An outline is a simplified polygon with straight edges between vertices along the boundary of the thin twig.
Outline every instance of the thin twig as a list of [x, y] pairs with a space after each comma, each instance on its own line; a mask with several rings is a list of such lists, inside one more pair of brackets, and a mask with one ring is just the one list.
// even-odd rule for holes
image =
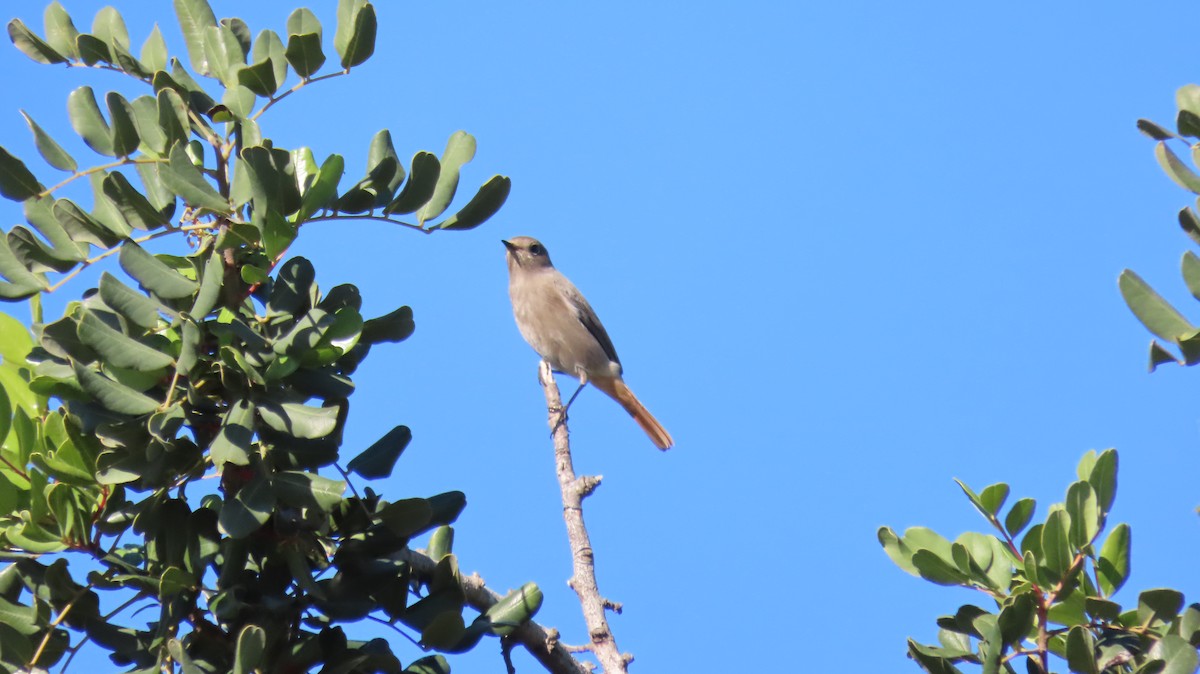
[[385, 216], [380, 216], [364, 214], [358, 215], [332, 215], [313, 217], [305, 220], [305, 224], [313, 222], [352, 219], [359, 219], [380, 221], [398, 225], [418, 231], [427, 234], [437, 231], [436, 229], [426, 229], [421, 226], [398, 220]]
[[320, 81], [348, 74], [350, 69], [331, 73], [315, 77], [303, 79], [287, 91], [280, 95], [272, 98], [256, 113], [249, 118], [251, 121], [255, 121], [272, 106], [308, 85]]
[[144, 164], [165, 163], [167, 159], [160, 159], [142, 158], [134, 159], [129, 157], [125, 157], [120, 160], [107, 164], [95, 166], [81, 171], [76, 171], [69, 177], [51, 187], [44, 190], [37, 195], [38, 198], [44, 197], [80, 178], [85, 177], [98, 172], [129, 165]]
[[[49, 293], [53, 292], [92, 265], [120, 251], [122, 245], [117, 245], [96, 256], [81, 261], [80, 265], [53, 284], [48, 287], [44, 292]], [[177, 227], [169, 227], [149, 235], [129, 240], [135, 243], [139, 244], [175, 233], [209, 229], [212, 225], [207, 222]]]
[[542, 360], [539, 369], [539, 379], [544, 389], [548, 412], [548, 423], [553, 435], [557, 473], [562, 495], [563, 513], [573, 560], [573, 574], [567, 584], [578, 594], [591, 641], [592, 650], [606, 674], [627, 673], [632, 656], [620, 652], [607, 621], [606, 609], [619, 610], [619, 605], [602, 597], [597, 586], [594, 567], [594, 551], [583, 519], [582, 502], [600, 483], [602, 476], [578, 478], [574, 472], [569, 443], [569, 430], [565, 422], [561, 399], [550, 365]]

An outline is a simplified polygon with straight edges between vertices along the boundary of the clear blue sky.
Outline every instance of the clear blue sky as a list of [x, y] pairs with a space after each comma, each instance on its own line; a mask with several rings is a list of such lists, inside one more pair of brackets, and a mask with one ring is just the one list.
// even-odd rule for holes
[[[951, 478], [980, 487], [1002, 479], [1044, 507], [1062, 499], [1083, 451], [1116, 446], [1122, 454], [1114, 520], [1132, 524], [1135, 557], [1125, 603], [1141, 589], [1171, 585], [1200, 600], [1190, 560], [1200, 555], [1198, 373], [1172, 367], [1146, 374], [1148, 335], [1125, 308], [1115, 285], [1120, 270], [1131, 266], [1192, 316], [1200, 316], [1176, 271], [1187, 242], [1174, 218], [1190, 197], [1161, 174], [1135, 118], [1173, 123], [1175, 88], [1200, 78], [1191, 26], [1197, 9], [1180, 1], [1140, 10], [1123, 3], [785, 3], [751, 0], [735, 3], [381, 2], [377, 55], [353, 75], [316, 86], [268, 112], [262, 129], [279, 144], [346, 153], [349, 184], [360, 176], [371, 134], [390, 127], [401, 156], [441, 148], [455, 129], [475, 134], [480, 150], [463, 177], [466, 191], [498, 172], [513, 177], [513, 195], [499, 216], [472, 233], [425, 236], [376, 223], [313, 225], [293, 249], [314, 261], [323, 288], [348, 281], [360, 287], [370, 316], [409, 303], [418, 325], [409, 342], [377, 348], [360, 372], [345, 445], [351, 456], [399, 422], [412, 426], [415, 439], [382, 491], [396, 498], [461, 488], [469, 499], [455, 543], [464, 572], [478, 571], [498, 591], [536, 580], [547, 594], [539, 619], [575, 644], [586, 640], [577, 602], [565, 583], [570, 567], [534, 355], [512, 325], [501, 237], [539, 236], [597, 310], [622, 356], [627, 381], [674, 435], [678, 447], [661, 455], [617, 406], [593, 390], [581, 396], [570, 417], [577, 468], [606, 478], [587, 506], [602, 591], [627, 608], [611, 625], [638, 672], [715, 671], [917, 671], [904, 657], [906, 636], [933, 641], [937, 616], [985, 598], [929, 585], [892, 566], [874, 539], [877, 526], [930, 526], [950, 537], [984, 526]], [[0, 145], [36, 163], [19, 107], [66, 141], [65, 94], [81, 84], [132, 91], [118, 76], [36, 65], [10, 47], [0, 50]], [[169, 2], [118, 2], [137, 45], [158, 21], [173, 52], [183, 51]], [[291, 4], [212, 1], [216, 13], [282, 32]], [[496, 641], [452, 662], [458, 671], [502, 671]], [[102, 2], [61, 0], [83, 28]], [[332, 35], [335, 1], [314, 0], [311, 5]], [[41, 3], [21, 3], [20, 17], [41, 30]], [[21, 221], [19, 206], [3, 202], [5, 225]], [[69, 287], [56, 306], [84, 290], [91, 275]], [[395, 639], [405, 663], [419, 655]]]

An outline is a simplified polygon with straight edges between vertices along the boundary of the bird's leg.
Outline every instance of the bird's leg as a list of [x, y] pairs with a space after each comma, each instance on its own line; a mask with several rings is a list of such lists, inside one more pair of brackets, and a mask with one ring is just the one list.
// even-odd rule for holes
[[566, 404], [562, 409], [559, 419], [552, 430], [551, 435], [561, 426], [567, 421], [569, 408], [579, 394], [588, 383], [586, 372], [579, 371], [579, 375], [580, 383], [575, 392], [571, 395]]

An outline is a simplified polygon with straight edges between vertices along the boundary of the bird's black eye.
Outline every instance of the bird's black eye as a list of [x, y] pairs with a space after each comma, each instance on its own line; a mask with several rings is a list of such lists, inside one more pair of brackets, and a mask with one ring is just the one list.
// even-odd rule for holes
[[529, 250], [532, 255], [537, 256], [543, 254], [544, 250], [540, 244], [534, 244], [530, 246]]

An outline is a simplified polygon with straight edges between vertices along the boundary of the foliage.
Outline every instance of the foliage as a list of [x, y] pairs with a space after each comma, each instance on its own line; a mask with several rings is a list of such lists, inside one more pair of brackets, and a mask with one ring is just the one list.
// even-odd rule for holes
[[1078, 480], [1069, 486], [1064, 502], [1049, 506], [1044, 520], [1030, 526], [1037, 506], [1033, 499], [1021, 498], [1000, 516], [1010, 492], [1008, 484], [996, 483], [976, 492], [960, 481], [959, 486], [996, 533], [967, 532], [952, 542], [925, 527], [911, 527], [900, 536], [885, 526], [877, 534], [888, 556], [905, 571], [939, 585], [966, 587], [986, 595], [993, 610], [969, 604], [937, 620], [939, 645], [925, 645], [909, 639], [909, 656], [927, 672], [941, 674], [960, 671], [955, 665], [966, 663], [980, 665], [982, 673], [1017, 672], [1013, 661], [1024, 658], [1027, 672], [1049, 672], [1053, 655], [1066, 661], [1069, 671], [1094, 674], [1102, 672], [1194, 672], [1200, 663], [1195, 646], [1200, 645], [1200, 603], [1185, 607], [1183, 594], [1165, 588], [1142, 591], [1135, 607], [1124, 607], [1112, 597], [1124, 585], [1130, 574], [1131, 528], [1123, 522], [1105, 532], [1116, 493], [1118, 456], [1115, 450], [1086, 453], [1077, 468]]
[[[1150, 332], [1179, 351], [1178, 356], [1157, 340], [1152, 340], [1150, 351], [1150, 370], [1169, 361], [1191, 366], [1200, 362], [1200, 329], [1195, 326], [1133, 271], [1127, 269], [1121, 275], [1119, 282], [1121, 292], [1131, 310]], [[1177, 107], [1176, 132], [1142, 118], [1136, 123], [1140, 131], [1157, 141], [1155, 155], [1161, 167], [1176, 184], [1200, 196], [1200, 175], [1172, 149], [1171, 144], [1179, 144], [1186, 148], [1194, 163], [1200, 155], [1200, 145], [1193, 144], [1200, 136], [1200, 85], [1188, 84], [1176, 92]], [[1200, 301], [1200, 257], [1188, 250], [1181, 259], [1182, 275], [1191, 295]], [[1179, 212], [1178, 221], [1185, 234], [1196, 244], [1200, 244], [1200, 199], [1196, 208], [1186, 206]]]
[[[206, 0], [173, 1], [186, 44], [186, 60], [171, 56], [157, 26], [134, 57], [122, 16], [109, 6], [97, 13], [90, 33], [81, 33], [57, 1], [46, 9], [43, 36], [16, 19], [7, 26], [15, 47], [40, 63], [115, 70], [143, 83], [150, 93], [134, 99], [81, 86], [67, 97], [71, 127], [105, 162], [85, 169], [29, 115], [24, 115], [44, 162], [68, 176], [50, 188], [21, 160], [0, 147], [0, 195], [23, 203], [26, 221], [0, 237], [0, 298], [31, 300], [35, 317], [32, 332], [0, 313], [0, 554], [11, 562], [0, 571], [0, 670], [46, 669], [88, 641], [108, 651], [114, 664], [138, 671], [321, 671], [444, 672], [449, 666], [439, 654], [403, 666], [385, 640], [355, 641], [340, 626], [366, 618], [415, 631], [423, 648], [454, 652], [471, 648], [486, 634], [503, 636], [538, 610], [541, 592], [530, 583], [467, 624], [450, 526], [466, 504], [461, 492], [388, 501], [369, 488], [346, 495], [350, 471], [368, 479], [388, 476], [412, 435], [400, 425], [342, 467], [338, 464], [355, 372], [374, 345], [405, 340], [415, 327], [408, 306], [366, 321], [357, 288], [341, 284], [322, 292], [310, 261], [284, 257], [304, 224], [365, 216], [425, 232], [476, 228], [504, 204], [510, 179], [495, 175], [459, 211], [439, 221], [456, 194], [460, 168], [474, 156], [475, 140], [463, 131], [452, 135], [441, 158], [418, 151], [405, 171], [386, 129], [373, 136], [365, 177], [342, 188], [343, 158], [335, 153], [318, 164], [309, 148], [277, 148], [260, 127], [264, 112], [313, 83], [348, 73], [372, 56], [377, 28], [374, 6], [364, 0], [340, 0], [333, 40], [339, 70], [324, 74], [323, 27], [311, 11], [299, 8], [287, 18], [287, 40], [267, 29], [254, 36], [241, 18], [216, 19]], [[111, 254], [131, 281], [107, 272], [55, 321], [42, 320], [39, 298]], [[404, 557], [412, 538], [433, 531], [428, 553], [439, 561], [433, 575], [416, 574]], [[186, 255], [152, 254], [141, 243], [178, 234], [192, 247]], [[94, 198], [90, 211], [59, 195], [62, 186], [88, 178]], [[151, 609], [149, 621], [134, 621], [129, 608]], [[208, 78], [221, 93], [213, 95], [192, 76]], [[201, 482], [211, 470], [220, 486]]]

